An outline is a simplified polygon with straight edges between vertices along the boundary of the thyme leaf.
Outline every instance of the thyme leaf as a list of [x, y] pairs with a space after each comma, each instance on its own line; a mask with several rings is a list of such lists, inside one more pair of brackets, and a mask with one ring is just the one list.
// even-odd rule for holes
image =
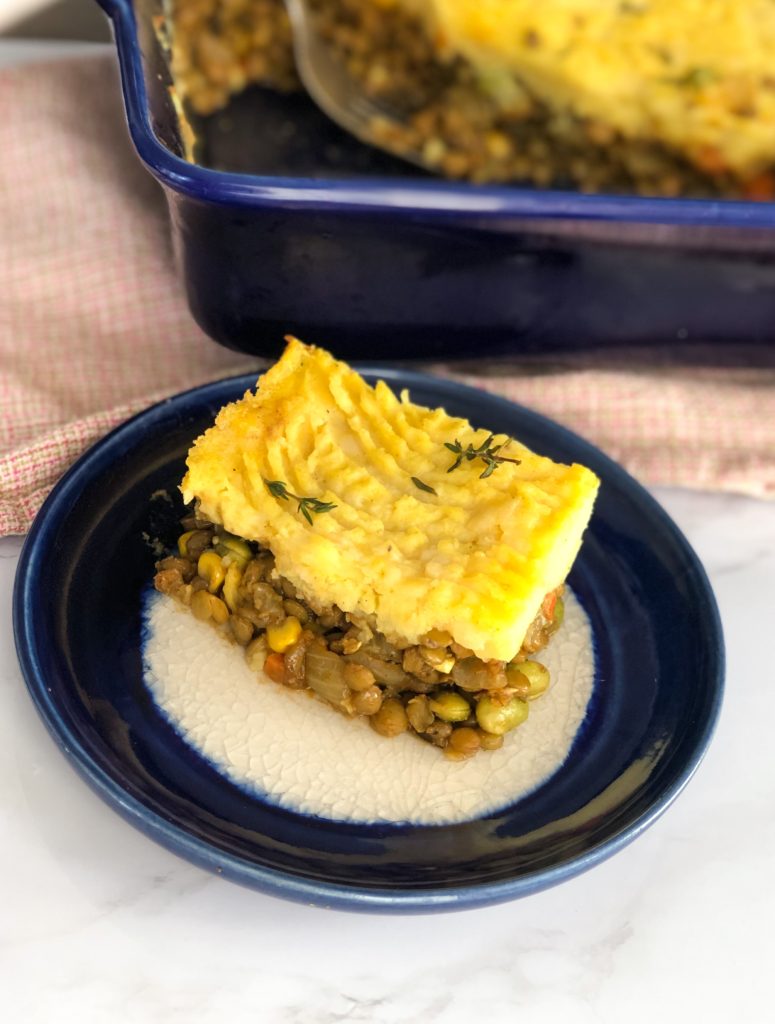
[[682, 75], [666, 80], [678, 86], [689, 88], [701, 89], [707, 86], [716, 80], [719, 77], [713, 68], [701, 66], [691, 68]]
[[298, 498], [294, 494], [293, 496], [298, 502], [297, 510], [301, 512], [312, 526], [312, 513], [318, 514], [330, 511], [337, 507], [335, 503], [321, 501], [311, 497]]
[[485, 469], [480, 475], [480, 479], [485, 479], [490, 476], [501, 463], [508, 462], [519, 465], [522, 461], [497, 454], [510, 443], [511, 438], [497, 445], [492, 445], [495, 435], [490, 434], [482, 444], [475, 448], [470, 442], [465, 449], [457, 438], [454, 443], [444, 442], [445, 447], [455, 454], [456, 458], [452, 465], [447, 469], [448, 474], [459, 467], [464, 460], [471, 461], [482, 458], [485, 464]]
[[437, 495], [436, 490], [432, 487], [424, 482], [420, 479], [416, 477], [410, 477], [415, 486], [419, 489], [430, 494]]
[[277, 480], [271, 481], [264, 479], [264, 482], [269, 492], [275, 497], [286, 501], [289, 497], [287, 489], [287, 485], [282, 481]]
[[291, 499], [297, 502], [297, 509], [311, 525], [313, 524], [312, 515], [331, 511], [337, 507], [335, 503], [322, 501], [316, 498], [308, 496], [299, 496], [289, 491], [285, 482], [277, 480], [272, 481], [264, 479], [267, 490], [275, 497], [281, 500], [287, 500]]

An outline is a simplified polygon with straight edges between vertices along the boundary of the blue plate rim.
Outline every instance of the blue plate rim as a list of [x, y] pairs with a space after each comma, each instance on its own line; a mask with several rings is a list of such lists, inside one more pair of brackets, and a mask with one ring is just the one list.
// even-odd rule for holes
[[411, 913], [472, 908], [498, 903], [535, 893], [573, 877], [608, 859], [635, 839], [667, 810], [695, 774], [714, 736], [723, 699], [725, 664], [723, 631], [715, 597], [703, 565], [682, 531], [652, 495], [617, 463], [590, 442], [550, 418], [507, 399], [458, 382], [400, 368], [370, 364], [353, 364], [363, 375], [408, 387], [431, 387], [440, 394], [439, 405], [449, 398], [468, 395], [497, 408], [515, 411], [574, 446], [582, 463], [586, 453], [639, 500], [681, 550], [693, 573], [715, 656], [715, 670], [705, 684], [712, 687], [713, 699], [682, 771], [640, 817], [593, 849], [566, 862], [502, 881], [463, 885], [441, 890], [428, 887], [409, 890], [373, 889], [308, 879], [251, 863], [221, 850], [173, 825], [126, 792], [118, 781], [97, 765], [75, 733], [60, 718], [39, 662], [28, 612], [35, 585], [35, 568], [56, 528], [58, 511], [67, 507], [93, 473], [122, 453], [124, 438], [132, 435], [139, 423], [150, 424], [164, 416], [170, 405], [221, 404], [219, 392], [253, 387], [257, 374], [241, 374], [218, 379], [165, 398], [121, 423], [83, 453], [54, 486], [35, 519], [23, 545], [15, 577], [12, 603], [13, 627], [17, 655], [28, 692], [49, 733], [76, 771], [112, 809], [163, 847], [208, 870], [268, 894], [334, 909]]

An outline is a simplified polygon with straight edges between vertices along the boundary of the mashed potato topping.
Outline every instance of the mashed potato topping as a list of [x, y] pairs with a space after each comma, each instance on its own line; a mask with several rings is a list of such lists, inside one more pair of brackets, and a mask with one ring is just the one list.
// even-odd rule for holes
[[656, 140], [684, 154], [693, 164], [711, 172], [727, 170], [747, 179], [772, 166], [775, 155], [775, 77], [771, 68], [775, 46], [775, 6], [768, 0], [541, 0], [427, 0], [371, 0], [378, 7], [402, 6], [426, 21], [440, 51], [466, 58], [491, 77], [501, 71], [512, 73], [552, 109], [563, 109], [575, 116], [596, 121], [628, 138]]
[[[324, 351], [290, 338], [284, 357], [261, 378], [257, 390], [221, 410], [214, 425], [193, 444], [182, 489], [186, 502], [196, 498], [201, 514], [232, 533], [270, 548], [280, 577], [290, 582], [313, 607], [338, 606], [343, 612], [368, 616], [382, 634], [415, 644], [432, 630], [443, 630], [479, 658], [508, 661], [516, 655], [547, 594], [562, 584], [579, 548], [600, 483], [585, 467], [560, 465], [501, 435], [491, 439], [503, 460], [486, 477], [487, 463], [481, 458], [466, 458], [450, 473], [456, 455], [447, 446], [480, 448], [491, 436], [459, 418], [412, 403], [406, 391], [399, 398], [381, 380], [373, 388], [353, 370]], [[304, 517], [301, 498], [326, 504], [326, 512]], [[283, 500], [278, 483], [293, 497]]]

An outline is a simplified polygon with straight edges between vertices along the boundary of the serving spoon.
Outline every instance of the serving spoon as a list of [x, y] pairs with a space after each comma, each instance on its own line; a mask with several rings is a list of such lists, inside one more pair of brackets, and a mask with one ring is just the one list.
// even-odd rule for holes
[[422, 158], [421, 152], [390, 145], [388, 138], [376, 137], [373, 127], [376, 121], [401, 127], [402, 121], [400, 113], [368, 97], [348, 72], [344, 62], [337, 58], [315, 27], [314, 14], [309, 7], [308, 0], [284, 0], [291, 24], [295, 62], [298, 74], [307, 93], [324, 114], [346, 131], [364, 143], [377, 148], [425, 170], [438, 171]]

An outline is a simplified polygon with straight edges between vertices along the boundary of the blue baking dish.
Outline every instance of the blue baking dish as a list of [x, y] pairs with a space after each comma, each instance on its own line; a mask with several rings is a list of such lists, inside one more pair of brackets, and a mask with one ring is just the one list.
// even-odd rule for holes
[[[332, 347], [340, 357], [365, 359], [452, 358], [641, 345], [684, 350], [696, 342], [757, 348], [769, 359], [775, 337], [775, 203], [591, 195], [531, 188], [474, 186], [426, 177], [347, 139], [302, 97], [279, 96], [253, 89], [248, 108], [238, 100], [227, 121], [250, 126], [241, 136], [231, 133], [229, 170], [184, 160], [166, 55], [156, 31], [163, 0], [98, 0], [113, 22], [129, 130], [137, 152], [166, 193], [179, 270], [193, 316], [213, 339], [233, 349], [270, 357], [280, 350], [285, 332]], [[247, 162], [262, 173], [247, 173], [240, 165]]]

